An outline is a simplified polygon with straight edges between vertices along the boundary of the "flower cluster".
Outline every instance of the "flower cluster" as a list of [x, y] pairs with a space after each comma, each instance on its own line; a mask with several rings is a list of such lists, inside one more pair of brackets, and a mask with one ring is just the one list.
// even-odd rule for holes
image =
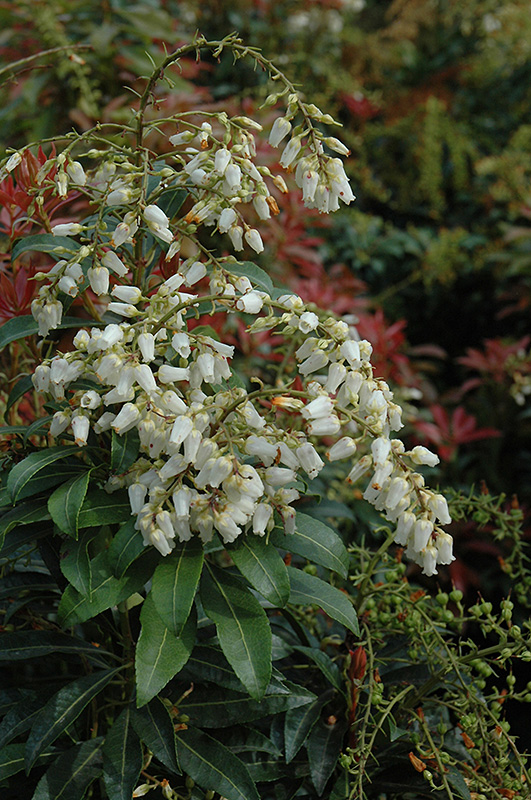
[[[108, 478], [108, 491], [127, 486], [133, 515], [146, 544], [154, 545], [163, 555], [170, 553], [176, 540], [185, 541], [195, 534], [207, 543], [216, 531], [227, 544], [247, 530], [261, 536], [271, 531], [278, 513], [287, 533], [295, 530], [295, 503], [303, 480], [315, 478], [324, 467], [325, 442], [335, 441], [327, 450], [328, 461], [347, 460], [353, 463], [347, 479], [350, 483], [374, 469], [365, 497], [397, 525], [397, 541], [408, 545], [408, 553], [432, 575], [436, 564], [451, 561], [451, 539], [435, 526], [450, 521], [444, 499], [424, 487], [422, 478], [405, 463], [432, 463], [437, 458], [421, 447], [405, 454], [402, 442], [389, 436], [401, 427], [400, 412], [386, 383], [372, 376], [370, 343], [355, 339], [356, 331], [341, 319], [317, 316], [297, 295], [287, 294], [274, 299], [245, 278], [230, 273], [231, 260], [209, 265], [208, 295], [186, 291], [207, 273], [207, 265], [197, 260], [163, 282], [148, 298], [135, 287], [118, 285], [107, 308], [123, 320], [76, 334], [74, 351], [42, 363], [34, 373], [34, 386], [40, 391], [50, 393], [56, 401], [68, 400], [52, 419], [51, 434], [56, 437], [69, 430], [80, 447], [87, 444], [91, 431], [98, 436], [112, 430], [118, 437], [136, 428], [139, 445], [139, 457], [126, 473]], [[302, 390], [292, 390], [291, 382], [279, 387], [265, 387], [252, 392], [231, 383], [233, 347], [188, 327], [197, 307], [206, 298], [228, 314], [256, 314], [251, 330], [273, 329], [299, 343], [295, 353]], [[371, 455], [353, 459], [366, 436], [374, 438]], [[277, 418], [279, 410], [290, 411], [290, 426]], [[85, 388], [77, 390], [75, 382], [81, 377]]]

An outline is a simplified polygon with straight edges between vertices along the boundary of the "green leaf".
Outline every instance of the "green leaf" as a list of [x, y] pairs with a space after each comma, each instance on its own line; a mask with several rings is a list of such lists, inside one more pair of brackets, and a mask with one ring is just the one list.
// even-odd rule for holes
[[[7, 413], [12, 406], [26, 393], [34, 390], [32, 379], [30, 375], [25, 375], [18, 380], [11, 390], [8, 397], [4, 413], [4, 418], [6, 418]], [[3, 330], [0, 327], [0, 337]]]
[[41, 417], [26, 427], [26, 430], [23, 437], [23, 441], [24, 445], [27, 445], [29, 439], [35, 435], [42, 435], [48, 432], [49, 424], [53, 418], [52, 414], [47, 416]]
[[78, 518], [78, 528], [93, 527], [127, 521], [131, 515], [131, 509], [126, 491], [120, 491], [109, 494], [105, 491], [101, 489], [97, 489], [88, 493], [80, 510]]
[[321, 723], [313, 728], [307, 741], [306, 745], [309, 761], [312, 781], [319, 796], [323, 794], [327, 782], [336, 766], [343, 747], [344, 736], [347, 728], [347, 721], [340, 719], [333, 725]]
[[[23, 525], [19, 528], [17, 527], [6, 534], [3, 546], [1, 543], [3, 536], [0, 534], [0, 546], [1, 556], [5, 558], [20, 550], [32, 546], [35, 541], [45, 536], [53, 534], [53, 526], [50, 521], [36, 524]], [[47, 510], [44, 519], [50, 520]]]
[[280, 713], [294, 707], [307, 706], [315, 699], [315, 695], [281, 694], [271, 694], [258, 701], [236, 692], [229, 690], [198, 686], [187, 698], [179, 703], [179, 710], [187, 714], [194, 726], [210, 728], [223, 728], [264, 718], [268, 716]]
[[201, 731], [189, 727], [187, 730], [178, 732], [176, 736], [178, 758], [184, 772], [191, 776], [202, 789], [215, 791], [229, 800], [259, 800], [259, 795], [246, 767], [241, 760], [219, 742]]
[[133, 791], [137, 784], [143, 762], [142, 748], [138, 737], [132, 725], [130, 708], [126, 706], [115, 720], [106, 737], [102, 748], [103, 762], [103, 779], [110, 800], [131, 800]]
[[184, 669], [183, 673], [187, 680], [196, 680], [207, 681], [221, 687], [243, 693], [247, 695], [247, 690], [230, 666], [224, 655], [218, 648], [202, 645], [197, 645], [194, 649], [192, 654]]
[[[57, 446], [44, 449], [29, 455], [12, 468], [7, 479], [7, 486], [10, 492], [13, 503], [28, 496], [36, 494], [43, 489], [59, 483], [63, 475], [58, 475], [56, 462], [78, 453], [80, 449], [75, 445], [62, 447]], [[75, 463], [74, 467], [79, 466]]]
[[175, 744], [175, 729], [174, 724], [166, 708], [158, 698], [154, 698], [148, 703], [140, 708], [131, 710], [131, 718], [133, 726], [140, 738], [146, 745], [157, 759], [172, 772], [176, 774], [181, 774], [177, 760]]
[[322, 708], [333, 696], [334, 692], [329, 690], [319, 697], [314, 702], [301, 707], [293, 708], [288, 710], [285, 717], [284, 733], [286, 756], [286, 763], [290, 763], [297, 754], [307, 738], [312, 729], [319, 719]]
[[15, 259], [24, 252], [33, 251], [50, 253], [59, 260], [65, 256], [54, 253], [56, 247], [63, 247], [72, 251], [76, 251], [80, 248], [80, 244], [75, 240], [69, 237], [63, 236], [55, 236], [52, 234], [37, 234], [39, 235], [26, 236], [17, 241], [12, 249], [11, 258]]
[[[0, 351], [11, 342], [26, 338], [30, 336], [38, 333], [38, 326], [32, 316], [18, 316], [10, 319], [0, 327]], [[75, 317], [65, 317], [56, 329], [81, 328], [88, 325], [97, 325], [97, 321], [83, 319]]]
[[271, 296], [274, 292], [274, 286], [268, 274], [262, 269], [252, 262], [247, 261], [243, 262], [225, 262], [224, 266], [227, 271], [234, 275], [247, 277], [255, 287], [266, 292]]
[[92, 581], [92, 592], [90, 598], [83, 596], [72, 585], [66, 588], [59, 604], [58, 615], [63, 627], [71, 626], [85, 621], [95, 616], [108, 608], [117, 605], [141, 589], [149, 578], [153, 568], [150, 562], [140, 563], [133, 568], [130, 574], [118, 579], [114, 577], [107, 562], [106, 553], [102, 552], [91, 561]]
[[266, 543], [264, 539], [252, 535], [241, 539], [239, 546], [229, 550], [230, 555], [239, 570], [254, 588], [266, 599], [276, 607], [284, 607], [288, 600], [290, 591], [289, 580], [287, 570], [283, 560], [274, 546]]
[[119, 436], [113, 429], [112, 433], [111, 450], [111, 469], [118, 474], [125, 473], [136, 460], [139, 452], [140, 444], [139, 432], [135, 427]]
[[[13, 744], [7, 745], [0, 750], [0, 782], [24, 769], [24, 759], [25, 743]], [[57, 753], [54, 751], [52, 752], [48, 751], [41, 754], [38, 764], [45, 763], [56, 757]]]
[[154, 572], [151, 593], [157, 612], [168, 629], [177, 636], [180, 636], [190, 612], [196, 592], [202, 569], [204, 554], [201, 542], [197, 538], [193, 538], [189, 541], [178, 544], [173, 552], [162, 560]]
[[78, 744], [60, 755], [49, 768], [38, 784], [32, 800], [72, 800], [84, 797], [87, 789], [91, 783], [101, 775], [102, 769], [102, 759], [101, 752], [102, 738], [98, 737]]
[[142, 627], [136, 650], [135, 664], [137, 695], [137, 706], [141, 706], [149, 702], [182, 668], [190, 656], [195, 640], [195, 618], [191, 615], [180, 637], [176, 637], [165, 625], [158, 614], [150, 592], [144, 602], [140, 616]]
[[131, 518], [122, 525], [112, 540], [107, 551], [108, 561], [116, 577], [120, 579], [132, 563], [141, 555], [146, 551], [142, 535], [135, 527], [136, 518]]
[[62, 734], [65, 730], [79, 715], [92, 699], [100, 693], [119, 670], [120, 668], [100, 671], [85, 676], [67, 685], [58, 691], [46, 704], [37, 717], [32, 727], [26, 746], [25, 764], [28, 772], [40, 754]]
[[64, 542], [61, 548], [61, 554], [60, 567], [62, 572], [65, 577], [74, 588], [83, 595], [90, 598], [92, 590], [92, 571], [91, 564], [88, 552], [88, 545], [96, 535], [95, 531], [87, 530], [78, 541], [73, 541], [69, 540]]
[[27, 698], [19, 703], [6, 714], [0, 725], [0, 749], [23, 733], [31, 727], [37, 715], [50, 695], [40, 692], [37, 698]]
[[285, 534], [278, 530], [273, 531], [272, 540], [275, 545], [285, 550], [302, 556], [314, 563], [336, 572], [344, 578], [348, 575], [349, 558], [346, 548], [338, 535], [328, 526], [319, 520], [297, 511], [296, 518], [296, 531], [292, 534]]
[[106, 651], [78, 638], [60, 632], [40, 630], [5, 632], [0, 636], [0, 661], [12, 661], [25, 660], [29, 658], [39, 658], [55, 653], [75, 654], [92, 656], [100, 659]]
[[324, 652], [316, 647], [294, 646], [293, 649], [306, 655], [317, 665], [328, 682], [336, 689], [340, 691], [344, 690], [343, 682], [340, 670], [337, 664]]
[[14, 572], [8, 573], [2, 578], [0, 578], [0, 599], [18, 597], [20, 592], [31, 593], [53, 592], [57, 591], [57, 586], [56, 582], [52, 576], [41, 572], [31, 572]]
[[328, 615], [345, 626], [354, 633], [359, 635], [359, 628], [355, 610], [347, 595], [336, 588], [316, 577], [294, 568], [288, 567], [291, 588], [290, 603], [297, 605], [317, 605]]
[[48, 509], [53, 520], [61, 531], [77, 539], [78, 529], [78, 522], [81, 508], [83, 504], [88, 488], [90, 476], [90, 471], [88, 470], [72, 478], [64, 484], [57, 488], [51, 495], [48, 501]]
[[38, 499], [37, 501], [27, 501], [11, 509], [0, 517], [0, 542], [3, 541], [3, 537], [11, 530], [20, 525], [26, 525], [33, 522], [45, 520], [51, 518], [43, 501]]
[[182, 206], [188, 196], [188, 192], [181, 188], [170, 188], [160, 194], [157, 200], [157, 206], [163, 210], [171, 221], [174, 216], [175, 216]]
[[253, 698], [259, 700], [263, 697], [271, 676], [271, 631], [266, 614], [257, 600], [241, 581], [224, 570], [208, 565], [208, 569], [204, 570], [201, 582], [201, 598], [205, 614], [215, 622], [220, 644], [224, 654], [234, 670]]
[[446, 776], [448, 782], [463, 800], [472, 800], [470, 791], [463, 777], [463, 776], [455, 766], [449, 766]]
[[275, 744], [265, 735], [254, 729], [240, 726], [229, 732], [224, 732], [223, 741], [225, 745], [235, 752], [249, 752], [253, 753], [260, 752], [265, 752], [278, 757], [282, 756], [281, 752]]

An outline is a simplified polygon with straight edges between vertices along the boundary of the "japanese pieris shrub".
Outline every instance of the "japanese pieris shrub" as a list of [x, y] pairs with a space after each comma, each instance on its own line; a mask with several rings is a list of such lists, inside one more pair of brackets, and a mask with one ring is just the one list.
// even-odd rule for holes
[[[316, 697], [272, 670], [272, 659], [284, 641], [275, 628], [279, 608], [296, 625], [297, 608], [317, 604], [335, 624], [359, 634], [353, 602], [335, 584], [348, 576], [349, 556], [339, 536], [315, 517], [297, 511], [297, 503], [329, 463], [341, 462], [348, 485], [363, 481], [363, 495], [394, 531], [394, 539], [428, 576], [453, 559], [451, 537], [440, 528], [451, 521], [445, 497], [427, 487], [418, 466], [433, 467], [438, 458], [423, 446], [408, 450], [399, 437], [402, 413], [389, 386], [372, 371], [370, 342], [361, 340], [352, 321], [307, 305], [289, 290], [274, 287], [267, 273], [267, 253], [261, 267], [234, 254], [265, 250], [258, 225], [279, 211], [277, 197], [286, 183], [257, 160], [255, 138], [262, 126], [252, 118], [215, 111], [187, 111], [164, 118], [156, 86], [163, 73], [188, 52], [231, 50], [236, 59], [249, 56], [270, 75], [275, 88], [266, 105], [285, 103], [269, 134], [270, 144], [283, 147], [279, 164], [292, 170], [307, 206], [326, 213], [355, 200], [339, 156], [349, 152], [339, 139], [325, 132], [335, 121], [304, 99], [284, 75], [260, 54], [230, 37], [215, 44], [199, 39], [166, 58], [150, 79], [128, 126], [104, 125], [56, 139], [55, 149], [37, 174], [32, 209], [39, 209], [45, 192], [83, 200], [81, 217], [70, 205], [68, 222], [48, 222], [45, 233], [17, 242], [14, 255], [33, 250], [50, 253], [56, 263], [35, 276], [41, 285], [32, 304], [33, 321], [21, 317], [3, 334], [6, 341], [37, 333], [41, 357], [30, 380], [49, 414], [23, 432], [13, 429], [2, 478], [4, 554], [18, 560], [21, 546], [37, 541], [38, 551], [12, 573], [13, 586], [41, 586], [47, 600], [34, 630], [23, 629], [3, 636], [3, 657], [12, 660], [58, 652], [73, 660], [70, 679], [45, 695], [31, 694], [32, 716], [18, 705], [0, 735], [19, 770], [53, 762], [38, 784], [34, 798], [59, 797], [65, 774], [74, 773], [76, 798], [101, 774], [107, 797], [129, 797], [153, 754], [171, 774], [185, 773], [203, 789], [234, 800], [258, 797], [252, 772], [220, 741], [204, 733], [189, 714], [179, 716], [179, 703], [197, 679], [201, 696], [201, 679], [218, 684], [250, 720], [308, 705]], [[274, 335], [281, 357], [264, 364], [250, 382], [237, 370], [237, 345], [222, 338], [241, 319], [250, 333]], [[337, 576], [330, 583], [290, 559], [293, 552]], [[77, 326], [71, 347], [56, 347], [56, 330]], [[24, 151], [12, 153], [3, 168], [6, 174], [17, 169]], [[150, 142], [163, 135], [165, 152], [153, 152]], [[222, 238], [224, 250], [210, 245], [209, 233]], [[8, 743], [29, 729], [26, 743]], [[60, 747], [66, 730], [75, 746]], [[159, 786], [173, 797], [165, 777]], [[90, 318], [69, 315], [76, 307]]]

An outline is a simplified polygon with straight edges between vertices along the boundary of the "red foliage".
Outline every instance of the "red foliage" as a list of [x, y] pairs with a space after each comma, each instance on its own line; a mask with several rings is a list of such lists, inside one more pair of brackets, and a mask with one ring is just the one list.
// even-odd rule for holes
[[462, 406], [457, 407], [450, 417], [448, 411], [439, 404], [429, 406], [434, 422], [420, 420], [414, 421], [415, 429], [426, 440], [434, 446], [442, 460], [449, 461], [455, 456], [460, 445], [488, 438], [497, 437], [501, 435], [500, 431], [494, 428], [478, 428], [476, 418], [472, 415], [467, 413]]

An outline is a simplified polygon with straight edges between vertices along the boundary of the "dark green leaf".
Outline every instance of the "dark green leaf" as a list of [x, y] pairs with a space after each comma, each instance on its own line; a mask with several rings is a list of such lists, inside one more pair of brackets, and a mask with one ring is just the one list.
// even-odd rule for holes
[[132, 563], [142, 554], [146, 551], [142, 535], [135, 527], [136, 518], [132, 518], [123, 524], [113, 538], [107, 551], [108, 561], [116, 577], [120, 579]]
[[100, 658], [106, 651], [78, 638], [60, 632], [40, 630], [5, 632], [0, 636], [0, 661], [15, 661], [46, 656], [55, 653], [68, 653], [92, 656]]
[[137, 705], [141, 706], [147, 703], [177, 674], [187, 661], [193, 648], [195, 640], [195, 620], [193, 615], [190, 616], [181, 636], [177, 637], [166, 627], [158, 614], [152, 597], [149, 593], [142, 607], [140, 618], [142, 627], [136, 650], [135, 666], [137, 693]]
[[158, 698], [154, 698], [150, 702], [138, 709], [132, 709], [132, 723], [138, 735], [157, 759], [173, 773], [180, 774], [180, 770], [177, 760], [175, 745], [175, 731], [174, 724], [166, 708]]
[[248, 752], [252, 753], [261, 752], [266, 752], [277, 757], [281, 757], [282, 753], [270, 739], [262, 733], [256, 730], [245, 727], [238, 727], [229, 732], [224, 732], [223, 737], [224, 744], [236, 753], [243, 752]]
[[32, 800], [75, 800], [83, 798], [87, 789], [91, 783], [101, 775], [102, 769], [102, 762], [101, 749], [102, 741], [101, 737], [83, 742], [62, 753], [49, 768], [38, 784]]
[[27, 698], [9, 711], [3, 719], [0, 725], [0, 749], [31, 727], [36, 717], [49, 697], [49, 693], [40, 691], [38, 697]]
[[44, 489], [56, 484], [61, 480], [62, 476], [57, 480], [58, 471], [56, 462], [80, 452], [80, 448], [74, 445], [62, 447], [58, 446], [48, 448], [32, 453], [13, 467], [8, 476], [7, 485], [14, 503], [25, 497], [33, 495]]
[[181, 188], [170, 188], [160, 194], [157, 200], [157, 206], [163, 210], [170, 220], [176, 215], [184, 203], [188, 195], [187, 191]]
[[326, 784], [338, 762], [343, 746], [344, 735], [348, 726], [345, 720], [340, 719], [333, 725], [321, 723], [314, 727], [310, 734], [306, 744], [310, 766], [312, 781], [319, 796], [323, 794]]
[[[10, 319], [0, 327], [0, 352], [7, 344], [17, 340], [26, 338], [38, 333], [38, 326], [32, 316], [18, 316]], [[72, 317], [64, 317], [57, 329], [80, 328], [89, 325], [97, 325], [95, 321]]]
[[284, 733], [286, 756], [286, 763], [290, 763], [297, 754], [307, 738], [312, 729], [319, 719], [322, 708], [333, 696], [333, 690], [329, 690], [322, 695], [313, 702], [304, 706], [290, 709], [286, 712], [285, 721]]
[[11, 509], [0, 518], [0, 542], [4, 535], [18, 525], [26, 525], [33, 522], [49, 519], [50, 517], [45, 504], [43, 500], [27, 501]]
[[252, 262], [246, 261], [244, 262], [225, 262], [224, 267], [232, 274], [238, 276], [244, 276], [248, 278], [255, 287], [266, 292], [271, 296], [274, 291], [274, 287], [270, 277], [265, 271]]
[[188, 617], [194, 600], [203, 565], [204, 552], [200, 540], [193, 537], [190, 541], [177, 544], [174, 551], [163, 559], [154, 572], [151, 595], [157, 611], [163, 622], [176, 636], [180, 635]]
[[103, 762], [103, 777], [109, 800], [131, 800], [133, 791], [137, 784], [143, 761], [142, 750], [140, 741], [132, 725], [130, 708], [126, 707], [114, 721], [106, 737], [102, 748]]
[[93, 527], [127, 521], [131, 515], [131, 509], [126, 491], [120, 491], [109, 494], [101, 489], [96, 489], [88, 493], [79, 513], [78, 520], [78, 528]]
[[24, 436], [28, 428], [28, 425], [7, 425], [5, 426], [0, 426], [0, 436], [17, 435]]
[[446, 776], [448, 782], [459, 796], [464, 800], [472, 800], [471, 794], [463, 776], [455, 766], [449, 766]]
[[302, 556], [314, 563], [336, 572], [346, 579], [348, 573], [349, 559], [348, 553], [339, 536], [328, 526], [319, 520], [298, 511], [296, 517], [296, 531], [292, 534], [288, 534], [275, 530], [272, 537], [273, 543], [279, 547]]
[[[7, 413], [12, 406], [26, 393], [34, 390], [32, 379], [30, 375], [25, 375], [19, 379], [11, 390], [8, 397], [4, 413], [4, 417], [6, 417]], [[0, 330], [0, 336], [1, 334], [1, 328]]]
[[191, 776], [203, 790], [212, 790], [217, 792], [228, 800], [259, 800], [259, 795], [246, 767], [231, 751], [216, 740], [204, 733], [190, 727], [184, 731], [179, 731], [176, 736], [178, 758], [184, 772]]
[[337, 664], [324, 652], [316, 647], [294, 646], [294, 649], [308, 656], [318, 667], [326, 679], [332, 686], [340, 691], [344, 689], [341, 673]]
[[96, 533], [91, 530], [87, 530], [78, 541], [69, 540], [64, 542], [61, 548], [61, 556], [60, 565], [62, 573], [72, 586], [83, 595], [90, 598], [92, 590], [92, 570], [88, 550], [89, 543], [95, 537]]
[[13, 260], [19, 257], [23, 252], [33, 251], [50, 253], [58, 259], [63, 258], [63, 255], [57, 255], [55, 251], [57, 247], [63, 247], [70, 251], [76, 251], [80, 248], [80, 244], [74, 239], [64, 236], [55, 236], [52, 234], [38, 234], [31, 236], [26, 236], [17, 241], [13, 247], [11, 255]]
[[49, 424], [53, 418], [53, 415], [48, 415], [40, 418], [36, 420], [27, 427], [23, 439], [24, 445], [26, 445], [31, 437], [37, 435], [42, 435], [48, 432]]
[[57, 590], [56, 582], [50, 575], [38, 572], [12, 572], [6, 574], [0, 581], [0, 599], [20, 596], [20, 592], [30, 593], [53, 592]]
[[195, 680], [207, 681], [221, 687], [246, 694], [247, 692], [246, 688], [236, 675], [223, 654], [219, 649], [212, 647], [203, 645], [199, 645], [194, 648], [192, 655], [183, 670], [184, 679], [192, 681]]
[[221, 647], [228, 661], [253, 698], [258, 700], [263, 697], [271, 676], [271, 631], [267, 617], [257, 600], [239, 580], [224, 570], [208, 565], [208, 569], [204, 570], [201, 582], [201, 598], [205, 614], [215, 622]]
[[345, 769], [335, 782], [331, 792], [329, 800], [349, 800], [350, 796], [350, 788], [349, 775], [347, 771]]
[[61, 734], [79, 715], [92, 699], [100, 693], [119, 670], [114, 669], [100, 671], [87, 675], [67, 685], [61, 689], [48, 701], [35, 720], [26, 744], [26, 769], [29, 771], [42, 751], [55, 741]]
[[187, 714], [194, 726], [210, 728], [222, 728], [245, 722], [249, 722], [282, 712], [294, 707], [306, 706], [314, 699], [315, 695], [285, 694], [277, 694], [265, 696], [261, 701], [251, 699], [240, 693], [225, 689], [203, 688], [199, 686], [186, 698], [179, 705], [179, 709]]
[[81, 508], [83, 504], [88, 488], [90, 476], [90, 471], [86, 471], [72, 478], [64, 484], [57, 488], [50, 496], [48, 502], [48, 509], [55, 523], [61, 531], [77, 539], [78, 529], [78, 522]]
[[112, 431], [111, 454], [111, 469], [118, 474], [125, 473], [129, 468], [137, 459], [140, 446], [140, 440], [137, 428], [133, 428], [121, 435], [116, 434], [114, 430]]
[[[13, 744], [7, 745], [0, 750], [0, 782], [24, 769], [24, 759], [25, 743], [20, 744]], [[58, 755], [55, 751], [49, 751], [49, 750], [40, 754], [38, 762], [40, 764], [47, 763]]]
[[[25, 525], [16, 528], [7, 533], [4, 542], [0, 547], [1, 554], [4, 558], [24, 549], [31, 549], [36, 541], [45, 536], [53, 534], [53, 527], [51, 521]], [[50, 519], [46, 509], [45, 519]], [[0, 535], [0, 542], [4, 536]]]
[[316, 577], [294, 568], [288, 567], [291, 588], [290, 603], [297, 605], [317, 605], [328, 615], [345, 626], [355, 634], [359, 634], [359, 630], [357, 618], [354, 608], [347, 595]]
[[230, 555], [239, 570], [256, 590], [275, 607], [283, 607], [289, 599], [290, 585], [287, 570], [283, 560], [274, 546], [266, 543], [264, 539], [256, 536], [248, 536], [241, 540], [238, 547], [230, 550]]

